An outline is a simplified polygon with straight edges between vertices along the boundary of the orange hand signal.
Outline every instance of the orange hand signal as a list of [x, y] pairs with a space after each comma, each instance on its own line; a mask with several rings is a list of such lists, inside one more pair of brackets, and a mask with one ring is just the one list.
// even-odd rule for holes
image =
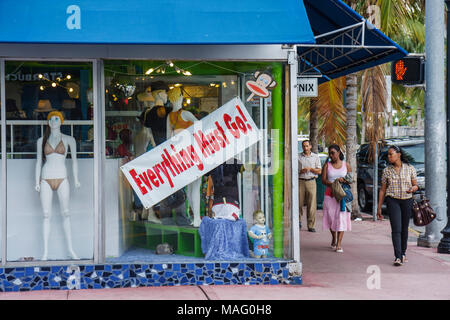
[[403, 80], [404, 74], [406, 73], [407, 69], [408, 68], [404, 66], [404, 63], [402, 59], [395, 64], [395, 69], [396, 79], [399, 80]]

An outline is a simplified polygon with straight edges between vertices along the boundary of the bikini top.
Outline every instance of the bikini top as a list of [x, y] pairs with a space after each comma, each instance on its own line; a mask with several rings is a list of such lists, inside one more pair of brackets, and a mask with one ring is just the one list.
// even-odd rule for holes
[[44, 153], [46, 156], [52, 153], [57, 153], [63, 155], [65, 155], [66, 150], [62, 140], [58, 143], [58, 144], [55, 149], [47, 142], [44, 148]]

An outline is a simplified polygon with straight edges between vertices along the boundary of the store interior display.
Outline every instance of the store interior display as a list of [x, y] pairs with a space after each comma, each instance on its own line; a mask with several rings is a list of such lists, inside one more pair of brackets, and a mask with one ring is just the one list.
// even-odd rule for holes
[[63, 227], [66, 238], [68, 251], [72, 259], [79, 259], [73, 250], [72, 241], [72, 236], [70, 216], [70, 192], [69, 183], [66, 165], [66, 158], [69, 148], [71, 153], [74, 184], [75, 188], [80, 188], [76, 150], [76, 143], [73, 137], [63, 134], [60, 129], [64, 119], [61, 113], [57, 111], [49, 112], [48, 119], [48, 127], [44, 136], [38, 139], [37, 144], [36, 183], [35, 188], [40, 195], [43, 213], [43, 236], [44, 252], [41, 260], [47, 260], [48, 256], [48, 249], [50, 230], [50, 221], [52, 214], [52, 201], [54, 190], [59, 199], [61, 214], [63, 218]]
[[[194, 238], [200, 235], [203, 256], [207, 259], [232, 259], [249, 258], [249, 250], [252, 245], [248, 232], [254, 221], [252, 213], [268, 206], [262, 202], [270, 203], [270, 193], [266, 191], [264, 197], [261, 191], [268, 187], [269, 180], [263, 177], [261, 158], [262, 145], [245, 155], [228, 161], [168, 197], [150, 209], [144, 209], [135, 191], [130, 192], [130, 199], [123, 202], [132, 204], [123, 212], [131, 225], [129, 236], [132, 240], [130, 250], [138, 247], [150, 249], [149, 254], [156, 253], [157, 244], [167, 243], [172, 246], [175, 254], [198, 255], [198, 251], [185, 232], [192, 228]], [[164, 63], [155, 62], [155, 66], [145, 67], [146, 62], [124, 62], [122, 67], [119, 60], [105, 65], [106, 93], [106, 123], [116, 134], [107, 133], [107, 145], [113, 149], [113, 157], [123, 158], [117, 150], [122, 143], [117, 127], [130, 129], [132, 137], [132, 144], [129, 148], [133, 158], [138, 157], [197, 122], [243, 91], [243, 97], [248, 97], [252, 93], [245, 85], [244, 79], [254, 80], [259, 73], [252, 64], [244, 65], [243, 71], [235, 71], [226, 64], [198, 63], [191, 63], [192, 68], [185, 67], [189, 63], [176, 62], [172, 68], [170, 62]], [[247, 103], [250, 114], [259, 119], [256, 123], [262, 125], [259, 98], [256, 96]], [[269, 253], [265, 252], [257, 258], [270, 257]], [[189, 70], [189, 76], [175, 69]], [[270, 72], [266, 65], [264, 75], [268, 76]], [[276, 82], [273, 80], [268, 86], [272, 89]], [[131, 91], [126, 92], [126, 87], [135, 89]], [[179, 248], [181, 242], [185, 243], [184, 248]], [[272, 242], [270, 234], [268, 247]]]

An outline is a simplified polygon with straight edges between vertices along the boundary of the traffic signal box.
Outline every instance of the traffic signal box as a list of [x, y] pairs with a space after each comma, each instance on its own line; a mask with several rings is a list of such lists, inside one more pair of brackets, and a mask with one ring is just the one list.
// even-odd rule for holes
[[391, 78], [393, 83], [405, 85], [420, 85], [424, 83], [424, 68], [425, 62], [423, 56], [408, 56], [406, 57], [392, 62], [391, 69]]

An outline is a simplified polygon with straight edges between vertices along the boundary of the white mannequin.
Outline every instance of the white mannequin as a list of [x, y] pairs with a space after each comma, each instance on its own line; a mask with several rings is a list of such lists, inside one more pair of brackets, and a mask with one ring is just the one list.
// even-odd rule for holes
[[152, 91], [152, 94], [155, 100], [154, 106], [163, 106], [167, 103], [168, 97], [168, 95], [166, 91], [164, 90], [155, 90], [157, 91]]
[[[36, 183], [35, 188], [37, 192], [40, 192], [40, 196], [44, 217], [43, 226], [44, 248], [44, 253], [41, 260], [47, 260], [48, 254], [48, 243], [50, 231], [50, 223], [52, 204], [53, 191], [55, 190], [58, 196], [63, 220], [63, 227], [66, 237], [69, 253], [72, 259], [79, 259], [73, 250], [72, 246], [71, 227], [69, 209], [70, 189], [65, 161], [69, 147], [70, 149], [73, 165], [74, 184], [76, 188], [80, 188], [80, 183], [78, 179], [78, 168], [76, 154], [76, 142], [74, 138], [61, 133], [60, 128], [64, 119], [61, 113], [56, 111], [49, 114], [48, 121], [50, 132], [46, 143], [53, 152], [46, 155], [46, 160], [42, 167], [43, 159], [43, 137], [39, 138], [37, 142], [37, 160], [35, 174]], [[60, 183], [57, 187], [51, 187], [52, 181], [59, 181], [55, 179], [59, 179]], [[61, 150], [61, 141], [65, 150]]]
[[[154, 148], [156, 145], [150, 128], [144, 126], [144, 119], [140, 119], [141, 127], [140, 131], [136, 135], [133, 141], [135, 150], [135, 157], [138, 157], [147, 152], [147, 148], [150, 143]], [[161, 223], [160, 219], [157, 218], [152, 208], [147, 209], [143, 208], [142, 211], [142, 217], [154, 223]], [[148, 110], [151, 110], [154, 106], [152, 100], [151, 105]]]
[[[194, 215], [193, 227], [199, 227], [201, 222], [200, 213], [200, 187], [202, 179], [201, 177], [187, 186], [187, 195], [190, 207], [191, 207]], [[183, 95], [180, 88], [176, 87], [169, 91], [169, 99], [174, 107], [167, 118], [167, 137], [168, 139], [185, 129], [178, 129], [174, 128], [170, 121], [171, 114], [175, 114], [182, 109]], [[181, 110], [180, 116], [183, 121], [193, 123], [198, 121], [192, 113], [185, 110]]]

